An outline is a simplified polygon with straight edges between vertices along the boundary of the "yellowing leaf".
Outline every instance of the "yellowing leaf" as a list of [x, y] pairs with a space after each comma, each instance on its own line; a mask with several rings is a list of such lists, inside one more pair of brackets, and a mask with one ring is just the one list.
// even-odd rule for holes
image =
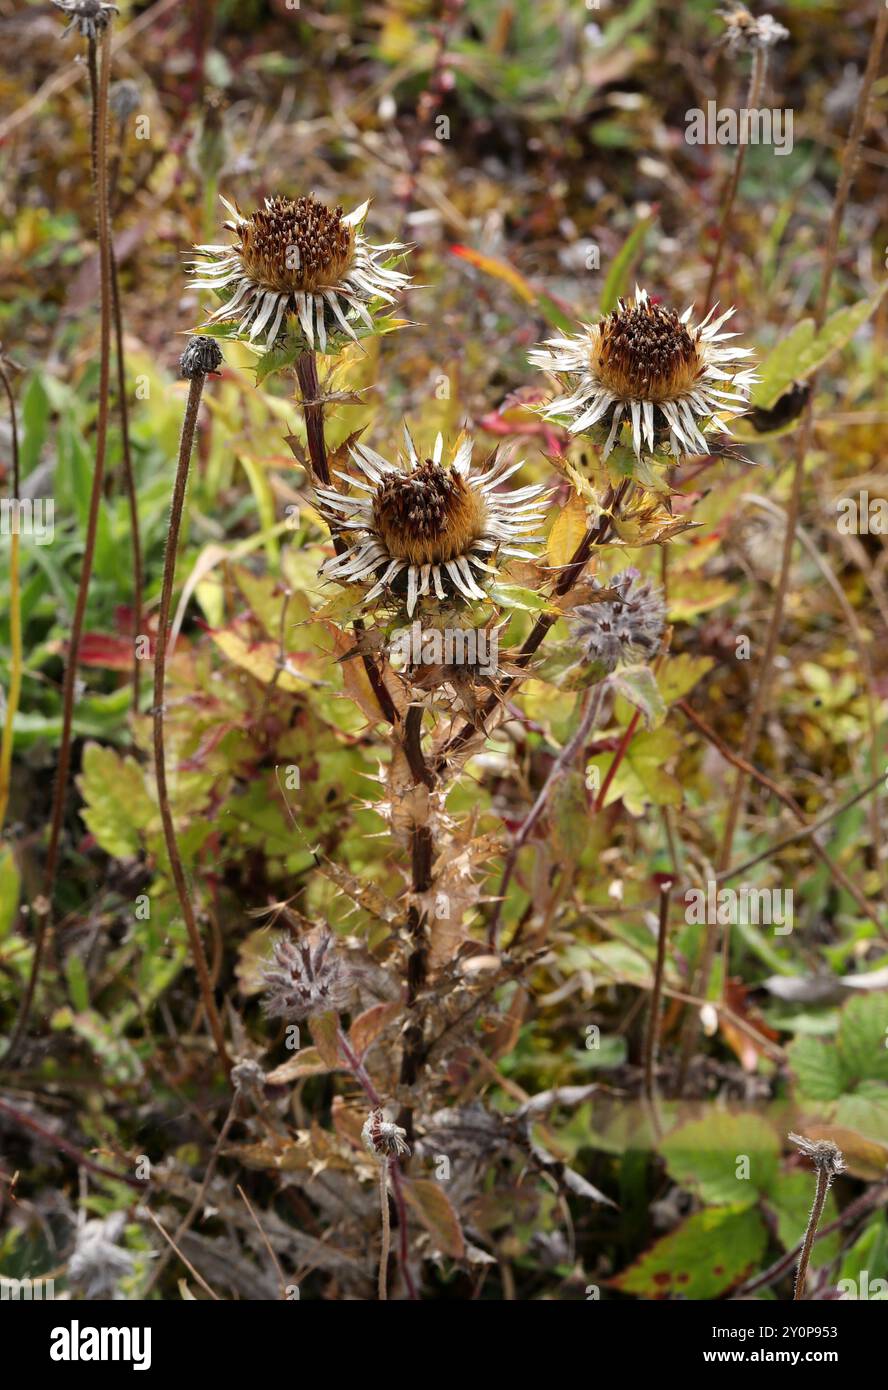
[[417, 1179], [404, 1183], [404, 1192], [407, 1200], [431, 1234], [441, 1252], [456, 1259], [464, 1258], [465, 1244], [458, 1217], [441, 1184], [432, 1179]]
[[549, 565], [559, 568], [569, 564], [585, 534], [587, 529], [587, 518], [586, 507], [578, 495], [572, 494], [567, 504], [560, 512], [553, 526], [548, 539], [547, 556]]

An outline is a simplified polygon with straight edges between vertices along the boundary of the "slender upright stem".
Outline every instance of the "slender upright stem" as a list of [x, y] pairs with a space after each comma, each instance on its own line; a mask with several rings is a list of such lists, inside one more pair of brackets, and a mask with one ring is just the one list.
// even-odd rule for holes
[[[418, 1002], [427, 982], [428, 961], [427, 917], [414, 900], [407, 913], [407, 930], [412, 946], [407, 965], [407, 994], [406, 1003], [410, 1020], [404, 1030], [400, 1082], [403, 1087], [410, 1088], [416, 1084], [424, 1061], [424, 1026], [419, 1014]], [[426, 823], [415, 823], [411, 833], [411, 882], [414, 899], [429, 892], [432, 885], [432, 869], [434, 849], [430, 826]], [[404, 741], [406, 756], [417, 784], [432, 785], [432, 777], [421, 750], [422, 706], [413, 703], [408, 709], [404, 726]], [[408, 1142], [413, 1143], [413, 1107], [404, 1105], [397, 1121], [406, 1130]]]
[[6, 1059], [8, 1065], [16, 1052], [27, 1025], [51, 920], [51, 906], [55, 887], [69, 776], [77, 667], [92, 569], [104, 478], [109, 410], [111, 315], [110, 223], [108, 206], [107, 155], [108, 98], [111, 60], [111, 24], [102, 33], [98, 64], [95, 38], [88, 39], [88, 61], [92, 106], [92, 156], [100, 278], [100, 323], [99, 384], [95, 461], [81, 570], [66, 657], [62, 699], [62, 730], [51, 813], [47, 856], [44, 870], [43, 893], [47, 910], [40, 916], [30, 974]]
[[143, 596], [143, 576], [137, 493], [133, 468], [129, 426], [129, 412], [126, 389], [122, 315], [117, 264], [112, 244], [111, 251], [111, 282], [116, 361], [118, 406], [121, 431], [122, 464], [130, 518], [130, 532], [132, 551], [133, 617], [132, 629], [133, 637], [132, 707], [134, 715], [139, 709], [141, 668], [137, 648], [137, 639], [141, 633]]
[[662, 1130], [657, 1100], [656, 1073], [661, 1021], [661, 1007], [667, 943], [670, 894], [672, 886], [671, 882], [660, 885], [660, 894], [657, 949], [652, 993], [650, 998], [648, 1022], [644, 1050], [644, 1094], [649, 1107], [656, 1138], [660, 1139]]
[[378, 1297], [380, 1301], [387, 1301], [387, 1271], [390, 1248], [390, 1219], [388, 1197], [388, 1174], [389, 1160], [385, 1158], [379, 1162], [381, 1226], [381, 1240], [380, 1259], [378, 1277]]
[[164, 732], [164, 693], [168, 632], [180, 527], [194, 437], [205, 376], [199, 373], [191, 379], [180, 444], [166, 545], [154, 667], [153, 714], [153, 741], [158, 800], [167, 851], [176, 890], [185, 922], [193, 960], [197, 973], [202, 1001], [219, 1058], [227, 1074], [231, 1067], [221, 1022], [215, 1002], [206, 958], [178, 847], [168, 794]]
[[[15, 718], [21, 694], [23, 663], [23, 650], [21, 620], [19, 531], [17, 521], [10, 538], [9, 585], [10, 619], [10, 663], [4, 727], [0, 749], [0, 832], [4, 823], [9, 799]], [[10, 414], [13, 464], [12, 496], [16, 505], [20, 497], [20, 456], [15, 402], [8, 374], [0, 358], [0, 377], [7, 396]]]
[[[745, 158], [746, 144], [741, 142], [737, 147], [731, 176], [724, 201], [717, 242], [707, 286], [704, 303], [707, 310], [712, 307], [717, 280], [734, 204]], [[747, 109], [754, 110], [758, 108], [767, 68], [767, 49], [757, 47], [754, 52], [747, 103]]]
[[[818, 372], [810, 377], [810, 392], [798, 435], [790, 499], [788, 504], [780, 571], [753, 703], [746, 725], [741, 754], [747, 762], [751, 760], [769, 701], [773, 668], [780, 636], [800, 510], [806, 460], [813, 435], [813, 406]], [[824, 266], [815, 317], [816, 326], [821, 327], [825, 319], [843, 217], [859, 156], [859, 149], [866, 126], [871, 92], [879, 68], [888, 28], [888, 8], [882, 6], [879, 11], [862, 84], [845, 148], [841, 175], [832, 209], [824, 257]], [[717, 864], [720, 873], [730, 866], [734, 838], [743, 810], [747, 782], [745, 771], [738, 770], [729, 802], [724, 833]], [[694, 993], [705, 998], [708, 992], [717, 943], [717, 924], [707, 924]], [[690, 1015], [686, 1025], [680, 1078], [684, 1074], [691, 1051], [696, 1042], [698, 1023], [696, 1015]]]
[[800, 1254], [793, 1296], [793, 1301], [801, 1301], [804, 1297], [807, 1275], [812, 1248], [824, 1209], [831, 1182], [830, 1174], [823, 1168], [818, 1168], [815, 1195]]

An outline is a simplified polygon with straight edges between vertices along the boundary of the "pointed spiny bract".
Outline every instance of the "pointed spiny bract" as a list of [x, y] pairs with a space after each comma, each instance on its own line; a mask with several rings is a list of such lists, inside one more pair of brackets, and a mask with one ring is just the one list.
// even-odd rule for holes
[[321, 575], [341, 582], [373, 582], [364, 600], [368, 603], [387, 590], [406, 592], [408, 617], [412, 617], [420, 598], [434, 594], [440, 600], [469, 601], [486, 597], [480, 581], [497, 573], [491, 561], [496, 554], [531, 560], [536, 556], [522, 547], [542, 543], [542, 537], [529, 535], [542, 524], [546, 498], [543, 484], [502, 492], [500, 486], [523, 465], [509, 462], [509, 456], [498, 452], [483, 473], [471, 472], [472, 441], [464, 438], [455, 446], [449, 465], [443, 463], [443, 439], [438, 435], [431, 456], [421, 460], [408, 433], [405, 456], [395, 465], [360, 443], [351, 449], [352, 459], [364, 478], [336, 475], [360, 490], [359, 496], [324, 487], [317, 490], [320, 509], [333, 532], [356, 532], [357, 544], [323, 564]]
[[358, 340], [354, 325], [359, 319], [369, 331], [375, 328], [370, 309], [392, 304], [409, 283], [409, 276], [386, 266], [385, 260], [406, 250], [399, 242], [377, 247], [366, 241], [361, 231], [367, 204], [346, 216], [341, 207], [330, 208], [309, 194], [295, 199], [274, 196], [247, 217], [234, 205], [222, 199], [233, 218], [224, 225], [236, 237], [236, 245], [198, 245], [192, 265], [193, 288], [217, 291], [227, 301], [209, 317], [209, 323], [233, 321], [236, 325], [231, 334], [274, 346], [283, 330], [300, 339], [307, 350], [331, 351], [346, 339]]

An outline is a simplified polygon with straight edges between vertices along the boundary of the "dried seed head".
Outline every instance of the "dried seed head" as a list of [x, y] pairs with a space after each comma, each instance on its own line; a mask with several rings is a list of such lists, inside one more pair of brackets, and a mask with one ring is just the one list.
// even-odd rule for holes
[[181, 377], [189, 379], [217, 372], [223, 361], [223, 356], [217, 341], [213, 337], [206, 335], [195, 335], [190, 338], [185, 350], [181, 356], [179, 364]]
[[354, 240], [353, 229], [343, 222], [343, 207], [329, 208], [311, 195], [294, 200], [276, 196], [234, 228], [240, 240], [240, 257], [244, 272], [260, 287], [282, 293], [312, 293], [325, 287], [334, 288], [339, 284], [350, 262]]
[[373, 502], [373, 525], [390, 557], [417, 565], [443, 563], [465, 553], [474, 540], [483, 534], [486, 515], [483, 499], [477, 490], [469, 488], [460, 473], [427, 459], [410, 471], [387, 474], [377, 487]]
[[591, 349], [591, 364], [602, 383], [618, 398], [647, 400], [655, 404], [674, 399], [691, 390], [706, 366], [695, 339], [673, 309], [645, 300], [620, 304], [604, 321]]
[[406, 1141], [406, 1131], [395, 1123], [386, 1120], [383, 1110], [378, 1108], [370, 1113], [362, 1128], [362, 1139], [366, 1148], [375, 1158], [382, 1159], [392, 1157], [406, 1156], [410, 1154], [410, 1148]]
[[69, 24], [63, 33], [67, 34], [73, 27], [77, 29], [81, 36], [94, 40], [110, 24], [113, 17], [118, 14], [118, 9], [114, 4], [105, 3], [101, 0], [52, 0], [53, 4], [69, 17]]
[[789, 1133], [788, 1137], [811, 1162], [819, 1174], [824, 1174], [830, 1182], [846, 1169], [843, 1155], [839, 1148], [830, 1140], [815, 1141], [794, 1133]]
[[297, 942], [288, 937], [279, 937], [274, 946], [272, 961], [263, 973], [266, 988], [265, 1009], [267, 1017], [281, 1017], [289, 1021], [297, 1021], [329, 1011], [340, 1012], [348, 1007], [353, 991], [353, 980], [349, 966], [335, 945], [332, 933], [325, 927], [311, 932], [302, 940]]
[[605, 583], [593, 581], [593, 590], [609, 595], [600, 601], [578, 606], [573, 611], [572, 618], [575, 632], [583, 645], [586, 659], [602, 663], [608, 673], [612, 672], [620, 661], [630, 659], [639, 654], [651, 657], [659, 646], [666, 620], [666, 611], [661, 592], [648, 579], [642, 579], [636, 569], [628, 568]]
[[717, 42], [725, 46], [731, 51], [744, 52], [770, 48], [789, 36], [789, 31], [769, 14], [756, 17], [742, 5], [736, 5], [731, 9], [717, 12], [725, 21], [726, 31]]

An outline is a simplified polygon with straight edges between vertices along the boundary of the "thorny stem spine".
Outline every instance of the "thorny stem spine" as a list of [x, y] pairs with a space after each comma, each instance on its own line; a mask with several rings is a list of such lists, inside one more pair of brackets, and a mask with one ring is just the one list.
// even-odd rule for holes
[[[92, 157], [100, 278], [100, 366], [95, 459], [83, 555], [67, 653], [63, 685], [61, 737], [51, 813], [48, 848], [44, 872], [43, 895], [50, 906], [54, 893], [69, 774], [77, 667], [92, 568], [103, 487], [109, 410], [111, 311], [110, 226], [108, 206], [107, 159], [108, 97], [110, 79], [112, 26], [108, 24], [102, 33], [98, 64], [95, 38], [88, 39], [88, 64], [92, 105]], [[51, 916], [48, 911], [39, 919], [31, 968], [16, 1026], [6, 1056], [7, 1065], [15, 1055], [26, 1028], [42, 963]]]
[[[315, 480], [325, 486], [330, 486], [330, 475], [324, 435], [323, 404], [319, 398], [320, 392], [316, 356], [313, 351], [303, 351], [297, 359], [295, 367], [302, 400], [309, 456]], [[377, 665], [369, 654], [363, 652], [362, 661], [373, 692], [384, 718], [393, 726], [399, 722], [398, 712]], [[340, 535], [333, 533], [333, 544], [337, 554], [343, 553], [345, 545]], [[365, 627], [361, 617], [355, 617], [353, 626], [360, 639]]]
[[197, 973], [203, 1006], [219, 1058], [227, 1075], [231, 1068], [221, 1023], [214, 999], [207, 962], [181, 860], [168, 795], [164, 732], [164, 691], [168, 633], [179, 533], [194, 437], [205, 376], [199, 373], [191, 379], [181, 437], [165, 553], [154, 668], [153, 713], [153, 740], [158, 799], [167, 851], [177, 894], [187, 929], [192, 956]]

